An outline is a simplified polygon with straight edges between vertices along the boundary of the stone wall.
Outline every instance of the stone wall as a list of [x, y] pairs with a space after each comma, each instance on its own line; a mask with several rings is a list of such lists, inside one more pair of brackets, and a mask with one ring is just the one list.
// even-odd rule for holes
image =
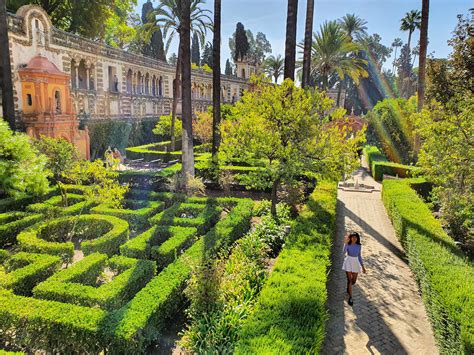
[[[20, 119], [23, 105], [18, 70], [36, 55], [45, 56], [62, 71], [71, 76], [71, 92], [75, 112], [81, 117], [91, 120], [116, 119], [143, 119], [157, 117], [169, 113], [171, 109], [175, 71], [175, 67], [164, 62], [131, 53], [69, 33], [56, 29], [43, 9], [34, 5], [27, 5], [20, 8], [16, 14], [9, 14], [8, 22], [9, 28], [9, 44], [14, 84], [15, 106], [18, 118]], [[201, 70], [192, 70], [192, 81], [193, 109], [197, 111], [206, 110], [212, 103], [212, 75]], [[239, 99], [242, 92], [248, 88], [247, 80], [222, 75], [222, 102], [233, 102]]]

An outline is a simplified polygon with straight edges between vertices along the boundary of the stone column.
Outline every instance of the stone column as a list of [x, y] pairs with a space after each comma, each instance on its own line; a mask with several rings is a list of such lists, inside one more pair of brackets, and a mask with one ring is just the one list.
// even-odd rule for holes
[[90, 66], [88, 66], [90, 65], [86, 66], [86, 86], [87, 90], [90, 90]]
[[75, 60], [74, 64], [75, 72], [75, 79], [76, 77], [75, 84], [76, 84], [75, 87], [77, 89], [79, 89], [80, 84], [79, 83], [79, 65]]

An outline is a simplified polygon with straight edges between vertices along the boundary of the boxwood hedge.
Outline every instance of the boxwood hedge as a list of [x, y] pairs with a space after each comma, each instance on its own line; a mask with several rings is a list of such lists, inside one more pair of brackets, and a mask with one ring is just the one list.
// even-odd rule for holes
[[67, 193], [68, 206], [66, 207], [62, 206], [63, 201], [62, 196], [54, 196], [44, 202], [32, 204], [26, 207], [26, 210], [33, 213], [40, 213], [44, 214], [48, 216], [65, 216], [74, 215], [82, 213], [87, 213], [93, 205], [93, 203], [89, 201], [82, 195], [70, 193]]
[[16, 237], [19, 232], [28, 227], [32, 225], [41, 221], [44, 216], [41, 214], [32, 214], [24, 212], [12, 212], [0, 214], [0, 248], [16, 244]]
[[406, 251], [410, 266], [421, 290], [423, 299], [438, 343], [442, 352], [453, 354], [474, 354], [474, 268], [472, 262], [465, 257], [453, 241], [444, 231], [439, 221], [434, 218], [429, 208], [410, 186], [410, 181], [384, 181], [382, 193], [383, 201], [394, 226], [396, 232]]
[[149, 226], [148, 219], [165, 208], [165, 203], [157, 201], [133, 200], [124, 200], [124, 209], [118, 209], [104, 204], [92, 208], [90, 213], [97, 214], [101, 214], [114, 216], [126, 220], [133, 230], [143, 230]]
[[70, 261], [74, 255], [74, 243], [70, 240], [83, 240], [80, 244], [81, 248], [85, 255], [96, 252], [100, 252], [111, 256], [118, 253], [120, 245], [124, 243], [128, 240], [129, 232], [129, 226], [127, 222], [116, 217], [101, 215], [82, 215], [80, 216], [71, 216], [59, 218], [37, 224], [19, 234], [17, 238], [21, 250], [25, 251], [49, 254], [60, 256], [66, 261]]
[[[98, 307], [111, 310], [116, 309], [122, 306], [132, 298], [141, 289], [151, 280], [155, 273], [156, 269], [155, 263], [151, 261], [133, 259], [122, 256], [115, 256], [108, 260], [105, 254], [94, 253], [74, 265], [70, 268], [59, 273], [34, 288], [33, 293], [36, 298], [46, 299], [85, 306], [94, 307]], [[97, 285], [97, 279], [105, 266], [117, 274], [112, 280], [102, 285]], [[85, 269], [93, 277], [90, 283], [79, 283], [77, 279], [82, 277], [80, 271]], [[90, 273], [90, 269], [95, 269], [95, 275]], [[68, 275], [60, 275], [65, 272]]]
[[307, 203], [294, 225], [286, 243], [275, 264], [274, 269], [259, 296], [255, 310], [243, 327], [235, 352], [239, 354], [264, 353], [278, 354], [282, 353], [309, 354], [318, 354], [324, 340], [327, 315], [326, 303], [327, 295], [326, 285], [328, 270], [330, 263], [330, 248], [335, 226], [337, 191], [335, 182], [320, 182]]
[[17, 294], [22, 295], [30, 295], [34, 286], [49, 277], [61, 267], [61, 258], [54, 256], [21, 252], [7, 258], [3, 262], [3, 268], [0, 268], [0, 288], [11, 289]]
[[383, 178], [383, 174], [387, 175], [396, 176], [403, 178], [410, 177], [416, 172], [416, 167], [395, 163], [388, 161], [384, 154], [375, 146], [364, 146], [363, 152], [369, 167], [371, 171], [372, 175], [376, 181], [381, 181]]

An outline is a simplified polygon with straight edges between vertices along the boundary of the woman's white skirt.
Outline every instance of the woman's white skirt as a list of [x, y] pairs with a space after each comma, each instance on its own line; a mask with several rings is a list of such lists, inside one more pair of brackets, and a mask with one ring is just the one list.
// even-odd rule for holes
[[361, 269], [361, 266], [359, 262], [358, 257], [346, 256], [343, 263], [342, 269], [347, 272], [360, 273]]

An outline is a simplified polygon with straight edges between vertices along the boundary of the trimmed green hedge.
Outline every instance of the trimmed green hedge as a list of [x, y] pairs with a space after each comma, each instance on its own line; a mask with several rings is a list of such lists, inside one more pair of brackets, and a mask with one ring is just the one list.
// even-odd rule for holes
[[313, 193], [294, 225], [285, 246], [277, 260], [273, 271], [263, 288], [258, 299], [255, 311], [244, 325], [235, 352], [241, 354], [261, 353], [272, 354], [290, 353], [299, 354], [307, 353], [318, 354], [325, 337], [325, 324], [327, 317], [327, 311], [326, 306], [327, 294], [326, 284], [328, 271], [330, 264], [330, 249], [335, 227], [337, 192], [336, 182], [321, 182]]
[[[143, 159], [146, 161], [151, 161], [161, 159], [165, 162], [178, 159], [181, 160], [182, 154], [182, 150], [172, 151], [165, 151], [165, 148], [170, 146], [171, 141], [155, 143], [134, 147], [130, 147], [126, 149], [126, 154], [127, 158], [132, 160], [139, 159]], [[204, 153], [198, 153], [204, 149], [200, 145], [194, 146], [194, 150], [197, 157]]]
[[61, 267], [61, 260], [59, 257], [40, 254], [34, 254], [21, 252], [7, 258], [3, 263], [4, 265], [4, 271], [0, 266], [0, 288], [12, 289], [16, 294], [25, 295], [30, 295], [34, 286], [49, 277]]
[[50, 216], [67, 216], [74, 215], [82, 213], [87, 213], [93, 205], [93, 203], [89, 201], [82, 195], [70, 193], [67, 193], [68, 205], [67, 207], [62, 206], [62, 196], [54, 196], [44, 202], [32, 204], [26, 207], [26, 210], [33, 213], [41, 213]]
[[150, 224], [169, 225], [174, 225], [186, 227], [193, 227], [197, 228], [199, 234], [201, 235], [205, 233], [219, 220], [222, 209], [216, 203], [212, 203], [212, 200], [207, 200], [207, 204], [198, 203], [200, 202], [195, 200], [197, 203], [178, 203], [158, 214], [150, 218]]
[[162, 269], [172, 262], [190, 246], [194, 243], [197, 233], [197, 229], [190, 227], [181, 227], [177, 226], [175, 227], [170, 227], [169, 231], [170, 235], [161, 245], [155, 245], [151, 247], [151, 258], [157, 262], [158, 269]]
[[[108, 260], [106, 255], [96, 253], [90, 255], [70, 268], [58, 273], [46, 281], [35, 287], [33, 293], [36, 298], [52, 300], [73, 304], [92, 307], [98, 307], [110, 310], [116, 309], [122, 306], [126, 303], [152, 279], [156, 271], [156, 267], [153, 261], [132, 259], [122, 256], [115, 256]], [[111, 281], [97, 287], [96, 280], [106, 266], [117, 275]], [[79, 283], [78, 279], [84, 280], [82, 273], [89, 274], [88, 276], [92, 278], [88, 283]]]
[[73, 216], [63, 217], [37, 224], [19, 234], [17, 238], [21, 250], [25, 251], [42, 253], [60, 256], [66, 261], [70, 261], [74, 254], [74, 245], [69, 234], [74, 230], [74, 237], [84, 239], [81, 243], [81, 248], [85, 255], [91, 254], [95, 252], [100, 252], [111, 256], [119, 252], [119, 247], [128, 240], [129, 232], [129, 226], [127, 222], [121, 219], [111, 216], [99, 215], [83, 215], [79, 216]]
[[[224, 246], [228, 245], [244, 235], [250, 229], [250, 220], [252, 215], [253, 201], [246, 199], [240, 199], [231, 212], [203, 237], [194, 244], [174, 262], [168, 266], [144, 288], [124, 307], [111, 316], [108, 321], [110, 330], [113, 334], [113, 347], [117, 352], [130, 353], [142, 352], [145, 346], [158, 338], [167, 318], [174, 314], [182, 300], [185, 283], [189, 277], [193, 266], [205, 259], [211, 257]], [[224, 198], [223, 202], [228, 202]]]
[[28, 227], [32, 225], [41, 221], [44, 215], [38, 214], [33, 214], [22, 212], [11, 212], [9, 213], [0, 214], [0, 248], [16, 244], [16, 237], [19, 232]]
[[126, 220], [130, 225], [133, 230], [143, 230], [149, 226], [148, 219], [152, 216], [163, 210], [165, 206], [165, 202], [151, 201], [129, 200], [124, 201], [125, 209], [120, 209], [114, 208], [107, 205], [100, 205], [91, 209], [91, 213], [114, 216]]
[[187, 237], [183, 239], [197, 235], [197, 228], [191, 228], [175, 226], [168, 226], [156, 225], [124, 244], [120, 248], [121, 254], [130, 257], [140, 259], [153, 259], [152, 254], [152, 248], [161, 245], [169, 239], [173, 239], [175, 237], [180, 240], [183, 236]]
[[411, 177], [416, 170], [416, 167], [391, 162], [387, 160], [385, 156], [377, 147], [373, 146], [365, 146], [363, 149], [363, 153], [365, 157], [372, 174], [373, 178], [377, 181], [382, 181], [384, 173], [386, 175], [397, 176], [402, 178]]
[[411, 187], [409, 181], [384, 181], [382, 193], [383, 201], [394, 226], [396, 232], [406, 251], [410, 266], [421, 289], [423, 300], [426, 306], [438, 343], [443, 353], [470, 354], [474, 353], [474, 266], [462, 253], [451, 238], [445, 233], [439, 221], [434, 218], [429, 208]]

